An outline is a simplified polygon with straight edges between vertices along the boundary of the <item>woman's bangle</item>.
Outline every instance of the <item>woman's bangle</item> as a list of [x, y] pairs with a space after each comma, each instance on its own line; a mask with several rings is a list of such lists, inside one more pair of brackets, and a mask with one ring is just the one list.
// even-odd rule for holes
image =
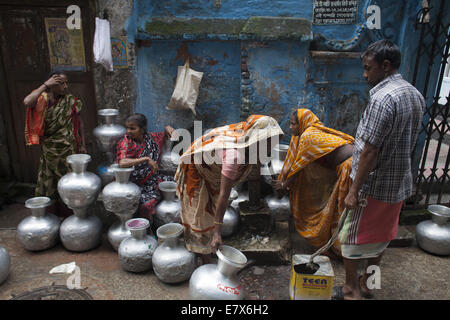
[[224, 222], [220, 222], [214, 221], [214, 224], [218, 225], [222, 225], [223, 223]]
[[44, 83], [42, 84], [45, 86], [46, 90], [49, 90], [49, 87]]

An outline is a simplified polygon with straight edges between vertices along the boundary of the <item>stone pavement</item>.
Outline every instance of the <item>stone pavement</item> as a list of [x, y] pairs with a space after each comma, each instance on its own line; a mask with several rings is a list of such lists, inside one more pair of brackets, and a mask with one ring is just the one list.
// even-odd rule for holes
[[[81, 286], [93, 299], [100, 300], [147, 299], [170, 300], [189, 299], [188, 282], [174, 285], [165, 284], [159, 281], [151, 271], [143, 274], [134, 274], [121, 270], [116, 252], [110, 247], [105, 234], [101, 246], [88, 252], [80, 253], [67, 252], [60, 243], [54, 248], [40, 252], [27, 252], [16, 239], [15, 226], [30, 213], [21, 202], [3, 206], [0, 212], [0, 244], [7, 249], [11, 257], [11, 272], [8, 279], [0, 287], [0, 300], [7, 300], [28, 291], [53, 284], [65, 286], [70, 275], [62, 274], [49, 274], [50, 269], [58, 265], [75, 261], [81, 272]], [[450, 300], [450, 257], [439, 257], [424, 252], [413, 243], [411, 247], [387, 248], [381, 268], [381, 289], [376, 292], [376, 299], [401, 300], [417, 299]], [[239, 275], [247, 292], [247, 299], [268, 300], [287, 300], [289, 291], [290, 265], [271, 266], [267, 265], [252, 265], [241, 271]], [[313, 249], [291, 228], [290, 234], [294, 253], [311, 254]], [[344, 281], [344, 268], [341, 261], [332, 261], [336, 285], [342, 285]], [[415, 225], [402, 227], [404, 231], [414, 232]]]

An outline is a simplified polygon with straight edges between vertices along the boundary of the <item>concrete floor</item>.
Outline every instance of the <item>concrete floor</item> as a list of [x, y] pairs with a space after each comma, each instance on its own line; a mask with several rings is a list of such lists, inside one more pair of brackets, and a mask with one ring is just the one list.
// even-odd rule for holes
[[[70, 274], [49, 274], [50, 269], [58, 265], [75, 261], [81, 272], [81, 285], [95, 300], [147, 299], [170, 300], [189, 299], [188, 282], [174, 285], [165, 284], [159, 281], [152, 271], [142, 274], [135, 274], [124, 271], [120, 268], [117, 253], [110, 247], [105, 234], [101, 246], [88, 252], [74, 253], [67, 251], [59, 244], [54, 248], [40, 252], [30, 252], [25, 250], [16, 238], [15, 226], [30, 213], [21, 202], [3, 206], [0, 212], [0, 245], [7, 249], [11, 257], [11, 271], [9, 277], [0, 287], [0, 300], [6, 300], [30, 290], [54, 284], [65, 285]], [[415, 245], [409, 247], [399, 248], [387, 248], [381, 268], [381, 289], [376, 291], [376, 299], [399, 300], [419, 299], [442, 300], [450, 300], [450, 256], [444, 257], [435, 256], [424, 252]], [[289, 300], [290, 265], [268, 266], [250, 266], [241, 271], [239, 275], [247, 292], [247, 300]], [[313, 252], [311, 247], [292, 230], [291, 234], [294, 253], [309, 254]], [[332, 261], [335, 277], [335, 285], [342, 285], [344, 281], [344, 268], [341, 261]], [[414, 233], [415, 225], [405, 227]]]

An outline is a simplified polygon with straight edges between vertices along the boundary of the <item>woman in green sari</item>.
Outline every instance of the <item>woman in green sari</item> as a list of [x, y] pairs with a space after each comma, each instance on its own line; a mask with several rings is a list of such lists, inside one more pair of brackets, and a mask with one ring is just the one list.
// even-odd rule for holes
[[63, 73], [55, 73], [38, 88], [34, 90], [24, 99], [24, 103], [27, 108], [25, 126], [25, 139], [27, 145], [41, 144], [41, 154], [35, 196], [46, 196], [52, 199], [53, 204], [49, 211], [63, 217], [68, 216], [71, 212], [60, 200], [56, 189], [58, 180], [67, 173], [69, 168], [65, 157], [75, 153], [86, 153], [83, 125], [80, 115], [82, 104], [80, 100], [68, 92], [67, 76]]

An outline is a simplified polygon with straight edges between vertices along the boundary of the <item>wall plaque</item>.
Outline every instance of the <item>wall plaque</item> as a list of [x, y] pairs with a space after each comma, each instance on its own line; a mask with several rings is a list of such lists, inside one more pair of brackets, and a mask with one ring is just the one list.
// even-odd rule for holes
[[356, 17], [358, 9], [358, 0], [313, 0], [313, 24], [318, 25], [348, 24], [352, 24], [356, 23]]

